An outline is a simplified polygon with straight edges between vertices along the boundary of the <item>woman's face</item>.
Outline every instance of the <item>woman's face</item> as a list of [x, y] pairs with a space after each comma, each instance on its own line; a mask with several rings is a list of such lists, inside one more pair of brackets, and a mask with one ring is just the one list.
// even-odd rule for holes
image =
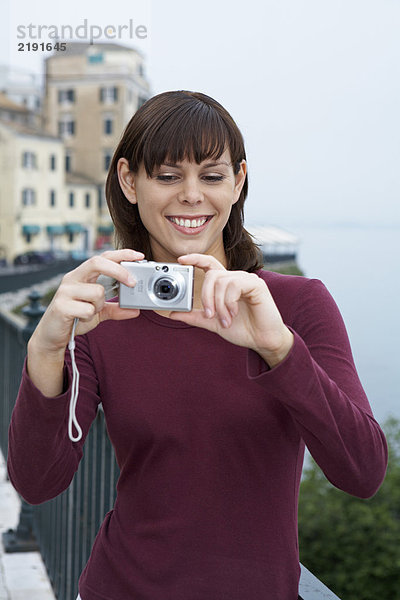
[[232, 206], [239, 198], [246, 177], [246, 164], [243, 160], [238, 174], [234, 174], [229, 151], [226, 150], [219, 159], [207, 159], [200, 164], [186, 160], [174, 165], [167, 161], [155, 170], [149, 178], [142, 163], [137, 174], [130, 172], [127, 159], [120, 159], [118, 166], [119, 181], [126, 197], [132, 203], [137, 203], [141, 220], [148, 231], [154, 260], [162, 262], [175, 262], [178, 257], [184, 254], [194, 253], [211, 254], [224, 264], [226, 263], [222, 232], [228, 220]]

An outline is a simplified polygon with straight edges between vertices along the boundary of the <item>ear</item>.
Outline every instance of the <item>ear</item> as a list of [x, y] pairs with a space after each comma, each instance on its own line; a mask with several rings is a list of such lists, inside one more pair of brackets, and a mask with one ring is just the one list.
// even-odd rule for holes
[[130, 203], [135, 204], [137, 201], [136, 197], [135, 180], [134, 173], [130, 170], [128, 160], [124, 158], [119, 158], [117, 165], [117, 171], [119, 183], [122, 190], [125, 196]]
[[240, 168], [238, 173], [235, 176], [234, 199], [232, 204], [234, 204], [238, 201], [246, 178], [247, 172], [247, 164], [245, 160], [243, 159], [240, 164]]

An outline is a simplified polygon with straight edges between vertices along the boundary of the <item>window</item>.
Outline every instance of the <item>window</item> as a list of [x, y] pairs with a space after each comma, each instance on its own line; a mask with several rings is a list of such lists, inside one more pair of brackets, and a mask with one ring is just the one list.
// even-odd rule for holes
[[88, 58], [88, 62], [93, 64], [98, 63], [102, 63], [104, 59], [103, 53], [101, 52], [97, 52], [99, 53], [94, 53], [89, 55]]
[[108, 171], [108, 169], [109, 169], [112, 157], [112, 152], [109, 150], [105, 150], [104, 153], [104, 171]]
[[91, 201], [91, 197], [89, 193], [86, 193], [85, 196], [85, 206], [86, 208], [90, 208]]
[[61, 104], [74, 103], [75, 101], [75, 91], [72, 89], [67, 89], [65, 90], [59, 90], [58, 93], [58, 103]]
[[113, 133], [113, 122], [112, 118], [108, 117], [106, 117], [103, 122], [104, 124], [104, 134], [109, 135]]
[[69, 207], [74, 207], [75, 201], [74, 192], [70, 192], [69, 195]]
[[36, 199], [35, 190], [31, 188], [26, 188], [22, 190], [22, 205], [25, 206], [30, 206], [35, 204], [36, 203]]
[[75, 122], [70, 115], [64, 115], [58, 123], [58, 133], [60, 137], [67, 137], [75, 135]]
[[72, 155], [70, 151], [68, 150], [67, 149], [65, 156], [65, 171], [67, 172], [71, 172], [72, 168]]
[[53, 207], [56, 205], [56, 192], [54, 190], [50, 190], [50, 206]]
[[50, 154], [50, 170], [54, 171], [55, 169], [56, 171], [56, 155], [52, 154], [51, 156]]
[[99, 209], [101, 211], [105, 203], [105, 199], [103, 190], [102, 189], [100, 185], [98, 188], [97, 199], [98, 210]]
[[25, 168], [30, 168], [34, 169], [37, 168], [36, 154], [33, 153], [33, 152], [27, 151], [22, 153], [22, 167]]
[[118, 87], [109, 86], [108, 87], [104, 87], [100, 88], [100, 102], [105, 104], [108, 103], [108, 104], [117, 102], [118, 98]]

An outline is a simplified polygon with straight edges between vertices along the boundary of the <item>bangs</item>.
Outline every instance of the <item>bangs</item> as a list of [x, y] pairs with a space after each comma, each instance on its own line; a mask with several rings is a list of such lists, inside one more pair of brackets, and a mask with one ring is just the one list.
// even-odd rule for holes
[[197, 98], [187, 98], [183, 104], [171, 106], [169, 111], [164, 111], [161, 119], [153, 118], [145, 133], [137, 146], [132, 166], [134, 170], [138, 169], [142, 160], [148, 176], [151, 176], [155, 169], [165, 162], [178, 163], [185, 159], [198, 164], [207, 159], [219, 159], [225, 150], [229, 150], [234, 171], [238, 170], [240, 161], [244, 158], [244, 149], [237, 139], [237, 135], [231, 124], [226, 122], [215, 108]]

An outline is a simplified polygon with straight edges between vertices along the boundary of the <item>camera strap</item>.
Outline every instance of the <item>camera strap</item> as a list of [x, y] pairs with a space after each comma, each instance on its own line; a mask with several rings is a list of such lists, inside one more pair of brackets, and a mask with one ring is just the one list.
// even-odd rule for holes
[[[79, 390], [79, 373], [75, 359], [75, 332], [79, 319], [75, 318], [68, 347], [71, 356], [73, 377], [71, 390], [71, 394], [69, 408], [68, 434], [71, 441], [76, 442], [82, 438], [82, 430], [77, 420], [76, 413], [76, 408]], [[73, 431], [73, 425], [77, 433], [77, 434], [74, 438]]]

